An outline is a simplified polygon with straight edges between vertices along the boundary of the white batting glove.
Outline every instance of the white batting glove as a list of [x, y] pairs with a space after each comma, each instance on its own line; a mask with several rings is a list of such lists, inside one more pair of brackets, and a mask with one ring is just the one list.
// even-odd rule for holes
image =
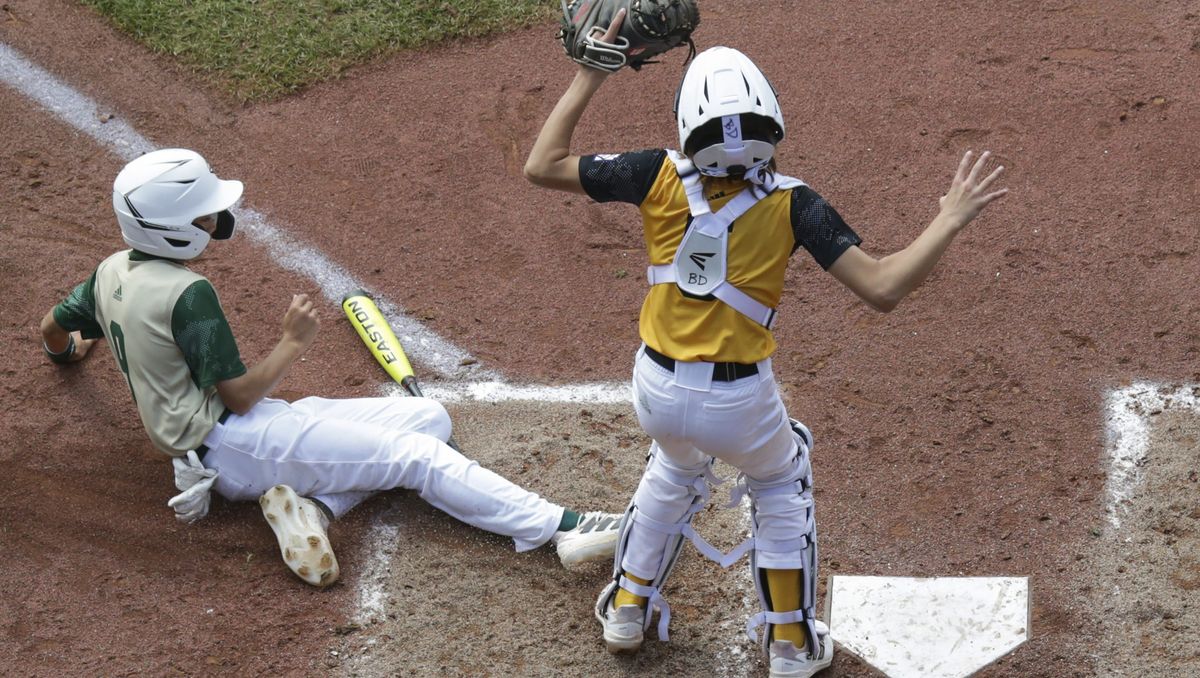
[[195, 451], [188, 451], [185, 457], [173, 457], [172, 462], [174, 469], [174, 479], [176, 488], [181, 491], [186, 491], [198, 483], [206, 479], [214, 478], [219, 474], [216, 470], [205, 468]]
[[172, 459], [175, 476], [175, 486], [182, 492], [169, 500], [167, 505], [175, 511], [177, 520], [191, 524], [205, 517], [209, 509], [211, 498], [210, 494], [211, 488], [219, 474], [218, 470], [205, 468], [194, 451], [189, 451], [186, 457], [176, 457]]

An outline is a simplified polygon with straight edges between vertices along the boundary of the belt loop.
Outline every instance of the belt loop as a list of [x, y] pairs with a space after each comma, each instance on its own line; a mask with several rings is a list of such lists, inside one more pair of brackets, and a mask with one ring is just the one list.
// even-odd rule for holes
[[767, 357], [756, 364], [758, 371], [761, 380], [773, 380], [773, 365], [771, 357]]
[[711, 388], [711, 384], [715, 376], [715, 369], [711, 363], [705, 362], [685, 362], [675, 361], [675, 384], [682, 388], [695, 391], [708, 392]]

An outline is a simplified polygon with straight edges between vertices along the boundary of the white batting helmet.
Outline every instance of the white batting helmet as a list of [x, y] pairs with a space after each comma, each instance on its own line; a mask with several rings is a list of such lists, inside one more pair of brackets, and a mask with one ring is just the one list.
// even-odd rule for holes
[[239, 181], [220, 180], [211, 170], [204, 158], [194, 151], [183, 149], [163, 149], [146, 154], [128, 163], [114, 181], [113, 204], [124, 240], [131, 247], [145, 253], [177, 260], [187, 260], [198, 256], [208, 244], [210, 236], [205, 230], [192, 224], [199, 217], [216, 214], [218, 225], [211, 238], [225, 240], [233, 234], [235, 218], [229, 210], [243, 194], [243, 184]]
[[758, 67], [738, 50], [726, 47], [713, 47], [697, 55], [683, 77], [675, 103], [681, 150], [690, 157], [700, 172], [711, 176], [725, 176], [741, 173], [748, 176], [764, 168], [773, 156], [776, 144], [784, 138], [784, 121], [775, 91]]

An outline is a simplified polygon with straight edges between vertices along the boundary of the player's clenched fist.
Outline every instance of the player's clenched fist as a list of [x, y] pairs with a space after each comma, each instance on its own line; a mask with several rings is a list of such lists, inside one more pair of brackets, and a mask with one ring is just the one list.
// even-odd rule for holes
[[291, 339], [305, 349], [315, 340], [319, 329], [319, 321], [315, 306], [306, 293], [293, 295], [291, 303], [285, 314], [283, 322], [284, 339]]

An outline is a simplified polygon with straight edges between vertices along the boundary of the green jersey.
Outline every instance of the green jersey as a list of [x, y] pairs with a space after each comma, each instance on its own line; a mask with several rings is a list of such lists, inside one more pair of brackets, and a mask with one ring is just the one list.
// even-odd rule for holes
[[123, 250], [104, 260], [89, 279], [77, 286], [53, 311], [55, 322], [68, 331], [79, 330], [84, 338], [106, 337], [111, 351], [127, 381], [147, 434], [158, 449], [172, 456], [180, 456], [200, 445], [226, 409], [214, 387], [218, 382], [246, 374], [234, 337], [210, 282], [177, 261], [153, 257], [134, 250]]

